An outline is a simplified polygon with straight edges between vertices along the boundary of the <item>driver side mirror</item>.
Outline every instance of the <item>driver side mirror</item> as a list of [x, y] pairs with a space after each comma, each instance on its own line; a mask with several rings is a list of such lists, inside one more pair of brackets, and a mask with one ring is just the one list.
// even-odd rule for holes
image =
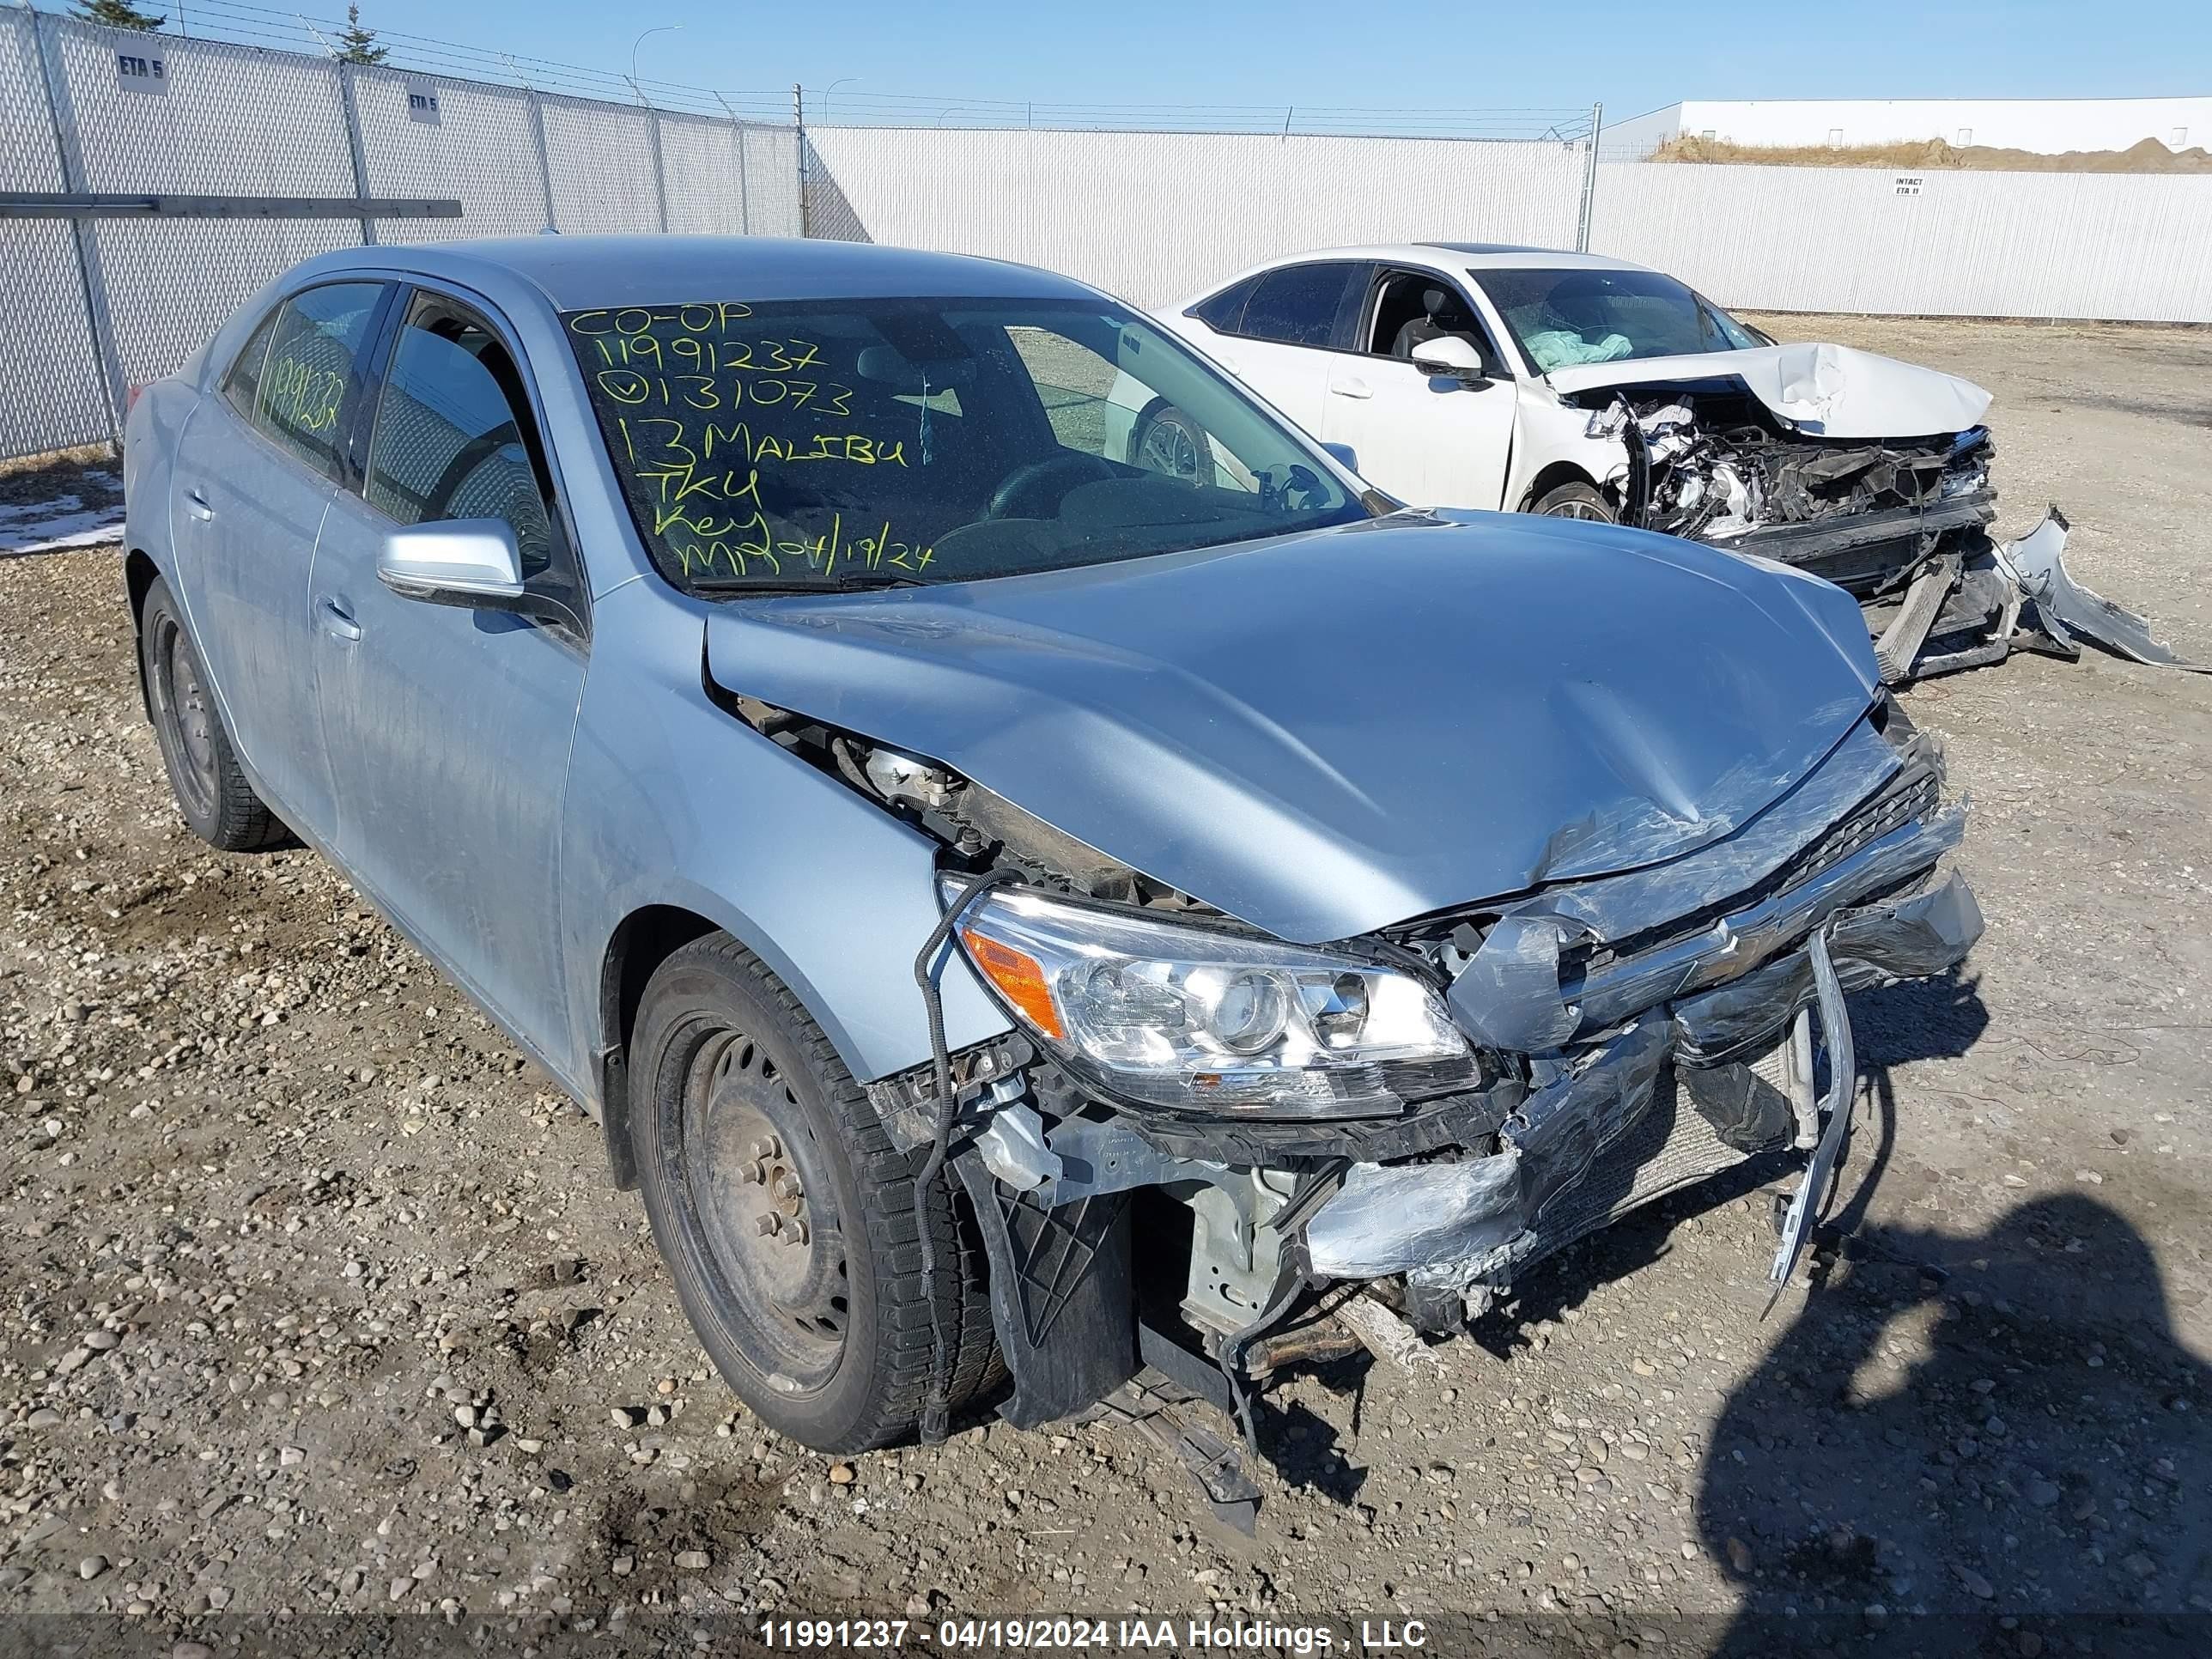
[[1417, 343], [1412, 349], [1411, 357], [1418, 370], [1430, 376], [1455, 378], [1468, 383], [1486, 382], [1490, 377], [1479, 351], [1468, 340], [1455, 335], [1446, 334]]
[[526, 609], [527, 599], [519, 549], [512, 526], [503, 519], [484, 518], [423, 523], [390, 531], [378, 553], [376, 574], [386, 587], [404, 598], [446, 605], [514, 611]]

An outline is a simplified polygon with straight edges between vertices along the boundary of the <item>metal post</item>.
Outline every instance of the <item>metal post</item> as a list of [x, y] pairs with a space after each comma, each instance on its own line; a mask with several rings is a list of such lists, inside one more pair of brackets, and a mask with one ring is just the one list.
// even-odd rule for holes
[[639, 106], [647, 112], [649, 149], [653, 162], [658, 228], [664, 234], [668, 229], [667, 200], [665, 175], [662, 164], [660, 123], [658, 111], [642, 92], [641, 85], [635, 77], [625, 77]]
[[749, 191], [744, 123], [720, 92], [713, 94], [732, 122], [740, 212], [740, 234], [750, 234]]
[[533, 87], [526, 90], [527, 106], [544, 208], [544, 233], [550, 234], [558, 231], [540, 95]]
[[1599, 141], [1601, 131], [1602, 105], [1593, 103], [1580, 198], [1576, 247], [1577, 252], [1589, 252], [1590, 240]]
[[805, 123], [802, 84], [795, 82], [793, 88], [794, 123], [797, 143], [797, 166], [800, 213], [800, 227], [802, 238], [811, 235], [810, 188], [810, 172], [808, 160], [808, 144]]
[[750, 210], [750, 184], [745, 125], [740, 121], [734, 128], [739, 194], [740, 218], [740, 234], [749, 235], [752, 234]]
[[650, 149], [653, 167], [659, 230], [665, 234], [669, 229], [668, 200], [663, 157], [660, 112], [655, 107], [648, 106]]
[[[128, 397], [93, 222], [81, 218], [72, 220], [71, 231], [93, 344], [101, 370], [100, 380], [112, 442], [121, 447]], [[48, 38], [42, 13], [27, 7], [65, 190], [87, 192], [90, 189], [58, 45]]]
[[[365, 202], [371, 197], [364, 143], [358, 108], [356, 85], [356, 65], [342, 59], [337, 65], [341, 86], [343, 109], [357, 198]], [[363, 246], [374, 246], [377, 240], [374, 219], [364, 212], [359, 222]]]

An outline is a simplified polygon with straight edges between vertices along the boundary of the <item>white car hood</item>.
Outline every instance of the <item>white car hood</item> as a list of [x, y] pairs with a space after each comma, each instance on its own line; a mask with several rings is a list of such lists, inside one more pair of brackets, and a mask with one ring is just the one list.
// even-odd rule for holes
[[1807, 343], [1696, 355], [1563, 366], [1544, 377], [1558, 392], [1734, 378], [1781, 418], [1808, 434], [1840, 439], [1920, 437], [1964, 431], [1978, 424], [1992, 398], [1989, 392], [1962, 378], [1844, 346]]

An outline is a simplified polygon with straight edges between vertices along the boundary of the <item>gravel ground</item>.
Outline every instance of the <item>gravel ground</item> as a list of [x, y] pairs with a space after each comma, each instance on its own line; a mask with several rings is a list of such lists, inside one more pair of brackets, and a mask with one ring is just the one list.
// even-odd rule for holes
[[[629, 1196], [611, 1192], [599, 1133], [313, 854], [216, 855], [181, 830], [138, 706], [112, 550], [0, 562], [0, 1612], [127, 1613], [159, 1652], [195, 1619], [340, 1613], [647, 1621], [661, 1614], [1209, 1614], [1299, 1621], [1457, 1614], [1615, 1652], [1708, 1652], [1735, 1626], [1887, 1641], [1915, 1614], [1987, 1614], [1972, 1651], [2033, 1655], [2103, 1638], [2073, 1615], [2212, 1613], [2206, 1153], [2212, 882], [2212, 681], [2112, 661], [2024, 659], [1911, 694], [1978, 806], [1964, 858], [1990, 924], [1963, 978], [1858, 1000], [1867, 1095], [1835, 1218], [1810, 1276], [1765, 1318], [1766, 1168], [1649, 1211], [1531, 1277], [1514, 1306], [1414, 1372], [1341, 1363], [1278, 1392], [1258, 1538], [1244, 1541], [1207, 1519], [1182, 1475], [1123, 1431], [967, 1429], [945, 1447], [834, 1462], [765, 1434], [704, 1366]], [[2212, 659], [2211, 333], [1775, 318], [1777, 333], [1832, 337], [1968, 373], [1993, 388], [2010, 528], [2055, 497], [2074, 519], [2076, 575], [2158, 618], [2176, 646]]]

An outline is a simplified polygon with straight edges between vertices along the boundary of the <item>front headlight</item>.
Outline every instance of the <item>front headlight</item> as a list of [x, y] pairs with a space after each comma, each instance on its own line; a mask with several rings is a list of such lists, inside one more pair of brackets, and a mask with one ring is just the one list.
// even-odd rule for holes
[[[1169, 1108], [1259, 1117], [1371, 1115], [1480, 1082], [1478, 1058], [1429, 988], [1410, 975], [1348, 956], [1080, 906], [1004, 888], [985, 893], [963, 912], [957, 928], [969, 960], [1023, 1024], [1075, 1072], [1127, 1100]], [[961, 884], [946, 883], [947, 902]]]

